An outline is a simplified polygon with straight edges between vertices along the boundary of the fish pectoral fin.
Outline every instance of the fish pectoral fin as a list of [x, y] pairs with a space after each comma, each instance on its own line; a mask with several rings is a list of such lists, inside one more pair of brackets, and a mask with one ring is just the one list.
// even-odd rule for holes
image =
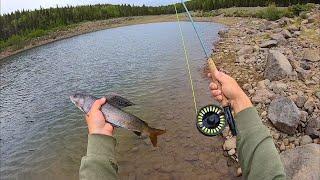
[[111, 105], [121, 109], [122, 108], [130, 106], [135, 105], [135, 104], [123, 97], [121, 97], [121, 96], [114, 93], [110, 94], [105, 96], [107, 100], [107, 103]]
[[133, 131], [137, 136], [141, 136], [141, 132], [136, 131]]

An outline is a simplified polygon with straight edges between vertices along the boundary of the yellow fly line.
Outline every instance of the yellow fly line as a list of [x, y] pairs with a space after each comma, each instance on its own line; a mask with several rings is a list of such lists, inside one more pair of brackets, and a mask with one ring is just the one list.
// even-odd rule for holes
[[192, 93], [194, 104], [195, 112], [197, 116], [197, 106], [195, 93], [192, 77], [190, 68], [189, 59], [186, 47], [184, 38], [182, 30], [180, 21], [176, 6], [174, 3], [175, 12], [176, 12], [177, 21], [179, 25], [180, 33], [182, 41], [183, 49], [184, 49], [185, 59], [188, 71], [189, 77]]

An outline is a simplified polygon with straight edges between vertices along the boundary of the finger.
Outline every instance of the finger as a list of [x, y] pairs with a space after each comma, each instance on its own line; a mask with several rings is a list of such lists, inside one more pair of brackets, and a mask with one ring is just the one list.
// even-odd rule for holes
[[224, 73], [220, 71], [215, 71], [214, 75], [215, 79], [216, 79], [222, 84], [227, 83], [228, 82], [228, 78], [229, 76]]
[[218, 88], [217, 84], [216, 84], [212, 82], [209, 84], [209, 88], [212, 90], [214, 90], [218, 89]]
[[105, 104], [106, 103], [106, 99], [104, 96], [103, 98], [96, 100], [92, 106], [91, 110], [100, 110], [101, 106]]
[[207, 76], [209, 78], [211, 78], [212, 77], [211, 73], [208, 73]]
[[221, 91], [219, 90], [214, 90], [210, 92], [212, 93], [211, 94], [215, 97], [219, 96], [220, 94], [221, 96]]
[[221, 102], [223, 98], [223, 96], [221, 95], [217, 95], [219, 96], [215, 96], [215, 98], [216, 100]]

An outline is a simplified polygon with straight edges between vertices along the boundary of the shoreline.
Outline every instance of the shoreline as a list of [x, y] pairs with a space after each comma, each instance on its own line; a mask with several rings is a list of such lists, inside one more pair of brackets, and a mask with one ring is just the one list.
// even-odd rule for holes
[[[68, 28], [67, 30], [58, 30], [51, 32], [47, 35], [30, 40], [23, 48], [15, 50], [10, 47], [7, 48], [0, 53], [0, 60], [2, 60], [13, 55], [23, 52], [27, 50], [47, 44], [61, 40], [77, 36], [102, 30], [121, 27], [133, 25], [153, 23], [168, 22], [176, 22], [176, 15], [158, 15], [156, 16], [143, 16], [127, 17], [95, 21], [83, 22], [75, 25], [75, 27]], [[194, 20], [200, 22], [212, 22], [226, 25], [231, 24], [224, 18], [218, 17], [194, 17]], [[185, 17], [181, 17], [182, 22], [188, 19]], [[226, 18], [229, 19], [235, 19], [233, 18]]]

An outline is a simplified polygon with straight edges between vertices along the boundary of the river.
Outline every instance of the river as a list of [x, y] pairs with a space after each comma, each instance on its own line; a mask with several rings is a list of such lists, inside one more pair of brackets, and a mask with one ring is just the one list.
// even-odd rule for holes
[[[119, 164], [120, 179], [234, 179], [234, 167], [227, 167], [227, 158], [223, 156], [221, 137], [206, 137], [199, 133], [195, 126], [195, 119], [192, 96], [179, 31], [178, 24], [174, 22], [166, 22], [128, 26], [94, 32], [59, 41], [29, 50], [5, 59], [0, 62], [0, 90], [1, 160], [1, 179], [78, 179], [78, 173], [81, 157], [85, 155], [87, 142], [87, 128], [82, 113], [69, 101], [69, 95], [75, 92], [86, 92], [99, 97], [111, 92], [118, 93], [137, 104], [124, 110], [136, 115], [154, 127], [167, 129], [167, 133], [158, 137], [158, 147], [153, 148], [148, 139], [140, 138], [133, 133], [123, 129], [117, 129], [115, 135], [117, 142], [117, 157]], [[182, 21], [182, 27], [191, 63], [191, 69], [196, 89], [198, 107], [212, 103], [208, 90], [208, 80], [203, 76], [202, 71], [205, 61], [203, 52], [190, 23]], [[218, 40], [218, 31], [225, 28], [221, 25], [208, 22], [198, 22], [199, 32], [207, 47], [211, 48], [214, 42]]]

